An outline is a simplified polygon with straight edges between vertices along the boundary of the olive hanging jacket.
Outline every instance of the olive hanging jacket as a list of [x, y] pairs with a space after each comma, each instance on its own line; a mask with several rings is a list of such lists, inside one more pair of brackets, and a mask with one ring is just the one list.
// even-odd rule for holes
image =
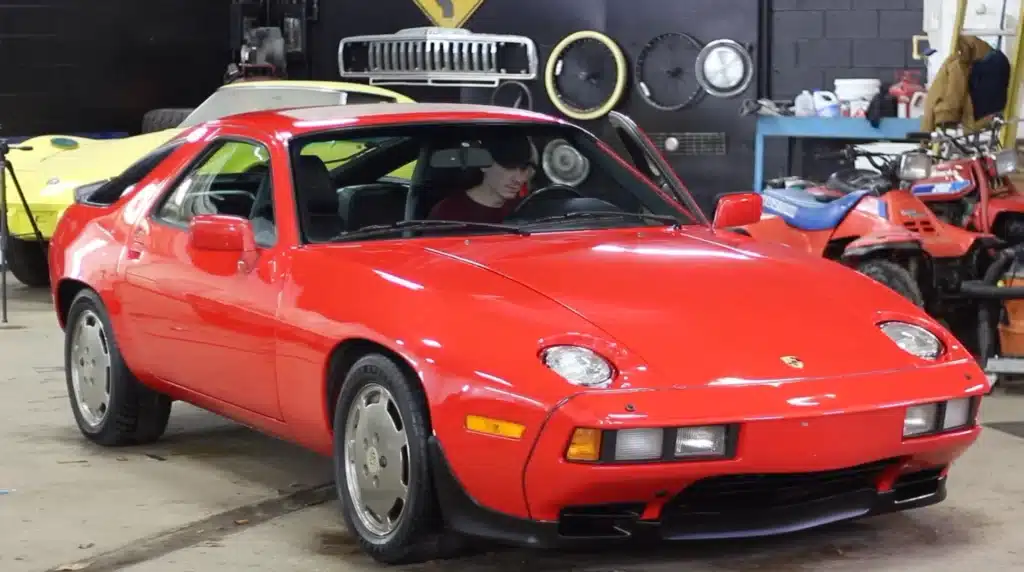
[[981, 127], [981, 122], [975, 120], [968, 82], [972, 65], [986, 56], [993, 49], [988, 43], [974, 36], [961, 36], [957, 42], [957, 49], [945, 60], [933, 79], [928, 89], [921, 125], [921, 131], [933, 131], [938, 125], [953, 124], [961, 125], [965, 131], [973, 131]]

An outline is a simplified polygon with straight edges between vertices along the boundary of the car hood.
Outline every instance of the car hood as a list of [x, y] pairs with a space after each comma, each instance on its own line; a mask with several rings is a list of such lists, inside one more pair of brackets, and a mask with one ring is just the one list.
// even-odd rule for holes
[[[430, 250], [486, 268], [554, 300], [606, 332], [613, 341], [624, 345], [648, 363], [655, 378], [670, 386], [712, 383], [727, 379], [783, 379], [842, 375], [916, 367], [919, 361], [902, 351], [878, 329], [879, 313], [887, 311], [919, 318], [924, 314], [895, 292], [835, 263], [790, 252], [780, 247], [742, 239], [732, 246], [716, 240], [713, 231], [697, 230], [689, 232], [651, 230], [642, 232], [576, 232], [541, 235], [496, 244], [478, 240], [446, 243]], [[798, 368], [785, 364], [790, 355], [804, 364]]]
[[59, 136], [78, 142], [78, 148], [66, 150], [60, 149], [50, 143], [51, 136], [38, 137], [25, 142], [32, 150], [11, 155], [18, 179], [30, 204], [50, 204], [68, 206], [73, 200], [73, 190], [79, 186], [116, 176], [139, 159], [180, 133], [180, 129], [170, 129], [131, 137], [115, 139], [94, 139]]

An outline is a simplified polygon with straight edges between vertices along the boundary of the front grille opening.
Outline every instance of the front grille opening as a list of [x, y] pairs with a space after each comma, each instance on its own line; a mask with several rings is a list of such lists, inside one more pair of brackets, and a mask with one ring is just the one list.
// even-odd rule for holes
[[624, 538], [631, 536], [633, 526], [643, 513], [645, 508], [645, 503], [615, 503], [615, 504], [572, 506], [564, 508], [559, 515], [558, 531], [559, 535], [566, 537], [602, 539]]
[[764, 511], [823, 500], [831, 497], [870, 489], [875, 490], [883, 472], [897, 462], [895, 458], [847, 468], [822, 472], [747, 474], [719, 476], [699, 480], [686, 488], [667, 504], [665, 510], [677, 513], [715, 513]]
[[920, 222], [912, 221], [904, 222], [904, 226], [909, 230], [913, 232], [928, 233], [934, 233], [935, 229], [930, 221], [925, 220]]
[[937, 494], [943, 468], [927, 469], [901, 475], [896, 481], [893, 486], [894, 501], [896, 504], [908, 502], [932, 495]]

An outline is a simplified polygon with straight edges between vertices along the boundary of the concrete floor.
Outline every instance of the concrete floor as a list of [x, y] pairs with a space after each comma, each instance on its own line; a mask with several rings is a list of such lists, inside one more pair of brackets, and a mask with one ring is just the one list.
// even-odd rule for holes
[[[236, 572], [252, 570], [295, 572], [382, 570], [361, 554], [341, 524], [331, 490], [328, 461], [182, 404], [176, 404], [168, 437], [155, 446], [108, 451], [88, 444], [77, 432], [69, 409], [62, 369], [62, 335], [53, 318], [48, 293], [14, 286], [9, 327], [0, 329], [0, 384], [6, 397], [0, 400], [0, 570], [7, 572], [44, 572], [64, 570], [147, 572]], [[937, 506], [768, 540], [662, 547], [655, 552], [639, 549], [583, 554], [497, 551], [458, 560], [403, 568], [424, 571], [506, 572], [719, 571], [928, 571], [937, 569], [1016, 570], [1024, 566], [1024, 478], [1024, 440], [1005, 431], [1015, 429], [1024, 436], [1024, 396], [1000, 395], [986, 401], [982, 413], [989, 430], [951, 472], [949, 500]]]

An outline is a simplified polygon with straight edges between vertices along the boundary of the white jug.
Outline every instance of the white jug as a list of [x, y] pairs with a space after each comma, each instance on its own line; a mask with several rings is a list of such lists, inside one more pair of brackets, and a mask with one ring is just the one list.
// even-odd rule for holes
[[838, 117], [840, 114], [840, 103], [838, 97], [832, 92], [821, 90], [816, 90], [813, 94], [815, 109], [819, 117]]

